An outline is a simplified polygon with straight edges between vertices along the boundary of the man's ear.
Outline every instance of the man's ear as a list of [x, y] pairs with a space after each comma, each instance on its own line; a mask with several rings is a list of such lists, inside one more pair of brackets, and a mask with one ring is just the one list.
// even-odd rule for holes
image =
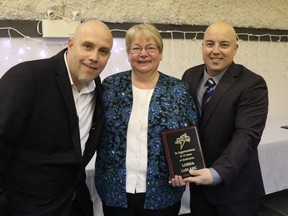
[[67, 44], [68, 49], [72, 47], [74, 43], [74, 40], [71, 36], [68, 40], [68, 46]]

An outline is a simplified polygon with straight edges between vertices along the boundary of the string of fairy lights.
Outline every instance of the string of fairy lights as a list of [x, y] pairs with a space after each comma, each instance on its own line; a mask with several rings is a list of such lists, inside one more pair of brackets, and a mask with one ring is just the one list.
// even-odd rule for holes
[[[288, 43], [287, 41], [288, 35], [258, 34], [247, 33], [238, 33], [239, 40], [238, 41], [239, 47], [236, 55], [234, 59], [236, 63], [241, 64], [253, 71], [263, 76], [267, 83], [269, 91], [269, 114], [268, 119], [281, 119], [288, 114], [282, 101], [286, 101], [288, 96]], [[0, 78], [11, 67], [21, 62], [30, 60], [46, 58], [54, 55], [67, 46], [67, 38], [33, 38], [25, 35], [13, 28], [9, 27], [5, 28], [0, 28], [0, 31], [6, 31], [9, 37], [0, 37]], [[188, 31], [171, 30], [160, 32], [165, 34], [164, 43], [163, 58], [160, 63], [159, 70], [164, 73], [179, 78], [181, 78], [186, 69], [196, 65], [203, 63], [201, 51], [202, 44], [202, 40], [204, 32], [200, 31]], [[113, 47], [110, 58], [104, 70], [100, 75], [102, 80], [106, 77], [121, 71], [128, 70], [131, 68], [127, 58], [124, 37], [119, 38], [115, 37]], [[125, 33], [126, 29], [112, 29], [113, 32]], [[21, 37], [11, 37], [12, 31], [17, 32]], [[264, 42], [263, 37], [268, 38]]]

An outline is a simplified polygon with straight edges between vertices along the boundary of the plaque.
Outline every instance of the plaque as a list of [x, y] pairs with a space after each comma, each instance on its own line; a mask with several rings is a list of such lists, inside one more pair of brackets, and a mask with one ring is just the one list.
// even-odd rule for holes
[[169, 173], [171, 178], [175, 178], [175, 175], [179, 175], [183, 178], [190, 176], [189, 171], [191, 169], [200, 169], [205, 168], [205, 164], [201, 147], [198, 134], [197, 127], [195, 126], [188, 126], [190, 127], [176, 129], [166, 130], [161, 132], [164, 148], [169, 169]]

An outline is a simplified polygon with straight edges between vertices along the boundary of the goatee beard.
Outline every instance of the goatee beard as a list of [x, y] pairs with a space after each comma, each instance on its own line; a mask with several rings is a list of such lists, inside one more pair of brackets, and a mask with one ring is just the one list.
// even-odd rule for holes
[[92, 81], [94, 79], [89, 79], [83, 76], [79, 76], [78, 79], [78, 80], [81, 84], [85, 85]]

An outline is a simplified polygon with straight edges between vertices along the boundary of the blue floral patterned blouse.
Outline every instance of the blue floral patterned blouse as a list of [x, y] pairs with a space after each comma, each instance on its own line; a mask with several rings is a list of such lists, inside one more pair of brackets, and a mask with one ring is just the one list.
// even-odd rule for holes
[[[183, 127], [196, 124], [196, 117], [195, 106], [192, 99], [188, 93], [186, 84], [176, 78], [160, 73], [159, 79], [155, 88], [149, 106], [147, 147], [148, 145], [148, 158], [146, 188], [146, 194], [144, 208], [153, 210], [166, 208], [180, 201], [185, 188], [183, 187], [173, 187], [168, 183], [169, 179], [169, 173], [161, 138], [161, 131], [167, 129], [171, 129]], [[107, 206], [116, 207], [127, 207], [126, 185], [126, 136], [128, 124], [132, 108], [133, 98], [132, 92], [131, 71], [126, 71], [108, 77], [103, 81], [104, 91], [104, 104], [106, 112], [105, 117], [106, 120], [102, 137], [97, 152], [97, 157], [95, 173], [95, 182], [97, 191], [101, 199]]]

